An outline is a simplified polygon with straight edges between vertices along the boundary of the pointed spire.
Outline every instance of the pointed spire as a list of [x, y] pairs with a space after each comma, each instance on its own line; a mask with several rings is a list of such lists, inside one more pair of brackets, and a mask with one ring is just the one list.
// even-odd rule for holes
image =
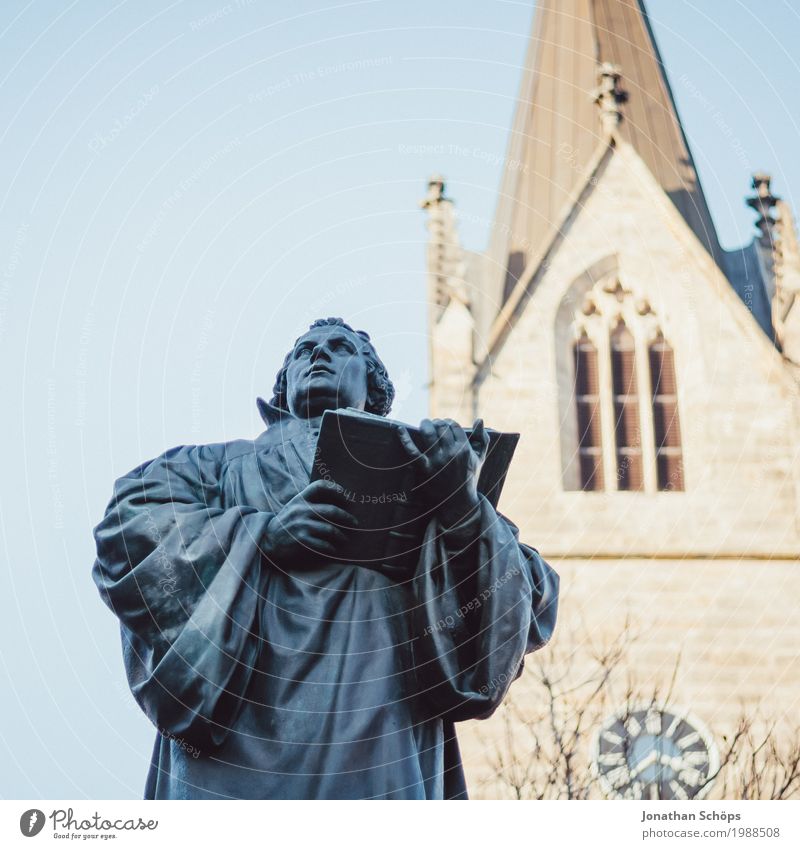
[[[538, 0], [508, 156], [490, 253], [493, 263], [516, 270], [505, 283], [506, 297], [525, 266], [550, 237], [568, 200], [581, 182], [604, 140], [613, 135], [632, 145], [711, 256], [719, 263], [722, 253], [642, 0]], [[492, 288], [504, 289], [499, 280]]]

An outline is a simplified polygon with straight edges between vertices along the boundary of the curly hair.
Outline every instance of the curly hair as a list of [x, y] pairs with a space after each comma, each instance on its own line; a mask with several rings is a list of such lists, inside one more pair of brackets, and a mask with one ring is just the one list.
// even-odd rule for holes
[[[310, 326], [309, 330], [321, 327], [341, 327], [358, 337], [365, 343], [360, 352], [365, 356], [367, 368], [367, 396], [365, 411], [383, 416], [389, 415], [395, 394], [395, 388], [367, 333], [360, 330], [355, 330], [341, 318], [336, 317], [315, 320]], [[292, 348], [287, 354], [276, 378], [271, 403], [274, 407], [288, 412], [287, 387], [287, 370], [296, 346], [303, 336], [297, 338]]]

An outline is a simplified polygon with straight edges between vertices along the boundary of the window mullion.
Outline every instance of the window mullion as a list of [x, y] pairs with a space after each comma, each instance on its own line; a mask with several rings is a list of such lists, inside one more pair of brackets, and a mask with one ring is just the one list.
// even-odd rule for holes
[[602, 444], [603, 468], [606, 491], [614, 491], [618, 490], [617, 469], [617, 451], [611, 358], [610, 332], [608, 326], [604, 325], [604, 332], [600, 333], [593, 341], [597, 349], [598, 359]]
[[637, 381], [640, 400], [639, 404], [641, 435], [643, 482], [644, 491], [648, 493], [654, 493], [658, 491], [658, 478], [656, 452], [656, 443], [653, 410], [653, 395], [650, 371], [650, 340], [637, 335], [636, 342], [636, 357]]

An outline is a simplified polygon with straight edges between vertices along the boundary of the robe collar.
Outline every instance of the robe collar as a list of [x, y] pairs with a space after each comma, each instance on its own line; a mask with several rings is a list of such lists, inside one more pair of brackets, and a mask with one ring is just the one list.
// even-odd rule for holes
[[256, 401], [259, 413], [267, 428], [276, 423], [280, 423], [282, 419], [290, 419], [295, 417], [292, 414], [268, 402], [261, 397], [257, 397]]

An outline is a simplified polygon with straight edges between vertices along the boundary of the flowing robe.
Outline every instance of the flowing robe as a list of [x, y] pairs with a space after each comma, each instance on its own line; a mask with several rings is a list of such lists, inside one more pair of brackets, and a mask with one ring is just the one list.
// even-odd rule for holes
[[95, 530], [97, 557], [92, 574], [102, 597], [120, 620], [126, 673], [135, 699], [158, 730], [145, 790], [145, 798], [467, 798], [453, 722], [491, 715], [522, 668], [523, 655], [542, 646], [553, 634], [559, 578], [534, 549], [518, 543], [516, 528], [482, 499], [478, 526], [443, 530], [435, 518], [428, 523], [417, 561], [406, 573], [309, 557], [287, 569], [278, 568], [261, 551], [268, 524], [277, 511], [308, 484], [317, 431], [306, 421], [273, 411], [266, 431], [254, 440], [174, 448], [119, 479], [103, 519]]

